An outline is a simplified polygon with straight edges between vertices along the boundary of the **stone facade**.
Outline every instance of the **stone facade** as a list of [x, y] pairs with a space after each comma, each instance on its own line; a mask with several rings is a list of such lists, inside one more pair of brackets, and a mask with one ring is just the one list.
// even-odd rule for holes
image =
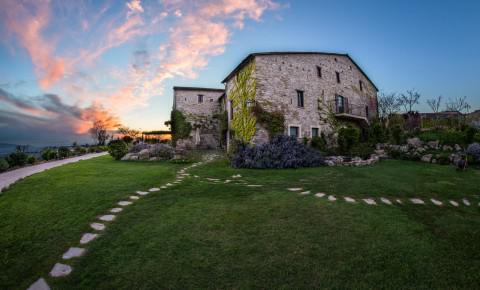
[[218, 119], [214, 116], [222, 111], [224, 89], [185, 87], [174, 87], [173, 108], [183, 113], [187, 121], [193, 126], [189, 138], [177, 141], [177, 147], [181, 148], [190, 149], [198, 148], [203, 149], [215, 149], [220, 147], [220, 140], [218, 124]]
[[[348, 55], [320, 53], [260, 53], [251, 55], [225, 79], [227, 101], [237, 72], [245, 65], [251, 61], [255, 62], [254, 78], [257, 84], [255, 101], [268, 111], [279, 111], [283, 113], [286, 123], [285, 134], [290, 134], [292, 126], [294, 131], [298, 130], [298, 138], [312, 137], [312, 130], [319, 134], [331, 131], [331, 127], [327, 119], [327, 112], [331, 110], [339, 120], [353, 121], [361, 125], [367, 125], [377, 114], [377, 88]], [[267, 132], [261, 125], [257, 123], [257, 131], [251, 142], [255, 144], [266, 142], [269, 137]], [[235, 110], [230, 108], [231, 104], [227, 103], [230, 121]], [[299, 94], [303, 95], [303, 106], [298, 102]], [[337, 96], [343, 96], [343, 100]]]

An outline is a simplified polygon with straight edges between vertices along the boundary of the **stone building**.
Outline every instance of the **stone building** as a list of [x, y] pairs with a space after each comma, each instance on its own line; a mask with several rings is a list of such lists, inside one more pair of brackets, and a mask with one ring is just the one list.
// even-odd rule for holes
[[224, 93], [224, 89], [189, 87], [179, 87], [177, 86], [173, 88], [174, 95], [173, 100], [173, 109], [181, 112], [192, 126], [190, 137], [177, 141], [177, 147], [189, 149], [197, 148], [206, 149], [214, 149], [220, 147], [220, 137], [217, 114], [221, 113], [224, 109], [223, 103]]
[[251, 53], [222, 82], [225, 86], [225, 90], [215, 89], [174, 87], [174, 108], [184, 112], [188, 119], [197, 129], [192, 130], [190, 138], [184, 142], [188, 146], [218, 145], [222, 142], [213, 140], [220, 137], [217, 120], [212, 117], [216, 114], [226, 110], [228, 121], [227, 145], [232, 138], [245, 135], [243, 139], [253, 144], [260, 144], [268, 141], [270, 137], [265, 124], [258, 123], [251, 109], [255, 106], [260, 106], [265, 112], [277, 112], [285, 117], [284, 134], [295, 136], [300, 139], [313, 137], [332, 132], [332, 122], [342, 121], [362, 127], [368, 126], [377, 115], [377, 87], [348, 54], [313, 52], [270, 52], [266, 53]]
[[[370, 79], [348, 54], [312, 52], [271, 52], [267, 53], [254, 53], [249, 55], [223, 80], [226, 90], [227, 107], [229, 124], [231, 124], [238, 108], [232, 105], [231, 95], [236, 85], [236, 78], [247, 65], [253, 64], [252, 76], [256, 86], [255, 99], [249, 101], [261, 105], [265, 110], [280, 112], [285, 116], [285, 134], [293, 135], [298, 138], [318, 136], [323, 132], [329, 132], [333, 128], [327, 117], [333, 114], [336, 119], [354, 123], [361, 127], [368, 126], [377, 115], [377, 95], [378, 89]], [[263, 125], [256, 123], [256, 131], [251, 142], [256, 144], [268, 141], [269, 136]]]

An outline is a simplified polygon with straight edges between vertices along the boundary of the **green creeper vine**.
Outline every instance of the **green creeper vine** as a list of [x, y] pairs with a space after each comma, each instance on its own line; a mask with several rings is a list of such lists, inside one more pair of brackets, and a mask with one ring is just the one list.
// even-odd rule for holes
[[244, 143], [250, 143], [256, 131], [256, 118], [252, 115], [251, 108], [247, 106], [247, 102], [254, 103], [256, 92], [256, 81], [253, 75], [255, 69], [255, 65], [254, 61], [252, 61], [239, 72], [234, 80], [233, 87], [229, 93], [229, 98], [231, 101], [234, 110], [232, 122], [232, 127], [235, 132], [235, 138]]
[[190, 123], [186, 121], [186, 119], [182, 112], [181, 112], [177, 110], [172, 110], [171, 113], [171, 117], [169, 122], [167, 123], [169, 124], [171, 128], [172, 138], [172, 143], [175, 147], [177, 140], [183, 139], [189, 137], [192, 127]]
[[285, 119], [284, 115], [280, 112], [276, 111], [274, 112], [270, 112], [263, 109], [260, 104], [256, 103], [253, 112], [258, 122], [262, 124], [265, 127], [269, 134], [270, 139], [271, 138], [277, 135], [283, 134], [285, 129]]

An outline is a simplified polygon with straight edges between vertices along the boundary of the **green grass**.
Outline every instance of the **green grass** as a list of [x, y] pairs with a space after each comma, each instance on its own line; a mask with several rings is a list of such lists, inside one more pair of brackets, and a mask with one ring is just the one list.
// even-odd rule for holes
[[[338, 167], [291, 170], [241, 170], [229, 168], [224, 160], [189, 170], [203, 178], [189, 178], [180, 185], [149, 195], [123, 211], [100, 238], [89, 244], [87, 256], [69, 262], [75, 269], [68, 278], [47, 279], [50, 285], [59, 289], [82, 289], [231, 288], [245, 289], [254, 288], [350, 288], [377, 289], [390, 288], [443, 289], [460, 288], [469, 289], [480, 288], [480, 210], [478, 206], [480, 190], [480, 171], [457, 172], [451, 167], [403, 161], [385, 161], [371, 167], [355, 168]], [[77, 244], [82, 232], [87, 231], [89, 222], [130, 192], [171, 181], [178, 166], [167, 163], [122, 163], [104, 157], [66, 166], [33, 176], [17, 184], [0, 197], [0, 231], [7, 234], [0, 237], [1, 256], [0, 289], [25, 288], [39, 277], [46, 277], [49, 270], [67, 248]], [[423, 205], [368, 206], [364, 204], [350, 204], [340, 201], [334, 203], [311, 196], [300, 196], [285, 189], [299, 186], [315, 192], [321, 191], [340, 196], [404, 198], [408, 197], [437, 198], [443, 200], [468, 197], [476, 206], [454, 208], [450, 206], [439, 208], [431, 204]], [[249, 184], [263, 184], [261, 188], [250, 188], [237, 184], [214, 184], [205, 181], [204, 177], [226, 178], [239, 173]]]

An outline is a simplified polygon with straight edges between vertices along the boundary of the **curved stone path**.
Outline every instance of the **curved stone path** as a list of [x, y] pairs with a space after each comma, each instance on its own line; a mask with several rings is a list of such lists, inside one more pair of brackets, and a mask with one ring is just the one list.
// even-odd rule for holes
[[[84, 233], [79, 240], [78, 244], [74, 245], [66, 250], [62, 255], [62, 261], [55, 264], [49, 273], [50, 277], [57, 278], [67, 276], [75, 269], [67, 264], [68, 260], [83, 256], [87, 254], [87, 250], [86, 246], [91, 242], [101, 237], [101, 231], [105, 230], [109, 222], [113, 222], [119, 213], [121, 213], [125, 207], [132, 205], [143, 197], [151, 193], [155, 193], [161, 191], [161, 188], [165, 188], [173, 186], [182, 182], [185, 178], [191, 175], [185, 172], [191, 168], [198, 166], [211, 161], [217, 156], [215, 155], [206, 155], [201, 162], [194, 163], [189, 166], [183, 168], [178, 171], [176, 179], [173, 183], [168, 183], [165, 185], [160, 186], [160, 188], [156, 187], [151, 188], [146, 191], [137, 191], [123, 200], [117, 202], [107, 213], [97, 216], [95, 221], [90, 224], [91, 229], [95, 231], [91, 233]], [[27, 290], [49, 290], [51, 289], [43, 277], [41, 277], [30, 286]]]
[[52, 168], [71, 163], [89, 159], [101, 156], [108, 154], [108, 152], [97, 153], [87, 154], [80, 156], [59, 160], [47, 162], [35, 165], [25, 167], [3, 173], [0, 174], [0, 192], [7, 188], [12, 184], [21, 179], [36, 173], [44, 171]]

